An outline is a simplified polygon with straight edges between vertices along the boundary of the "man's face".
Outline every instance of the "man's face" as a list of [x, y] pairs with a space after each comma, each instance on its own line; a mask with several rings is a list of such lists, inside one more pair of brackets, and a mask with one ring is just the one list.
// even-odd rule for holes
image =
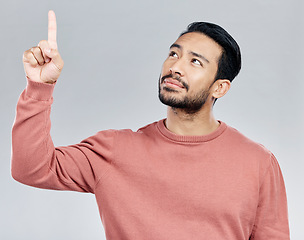
[[181, 108], [190, 113], [194, 113], [201, 109], [211, 93], [210, 91], [217, 72], [219, 59], [222, 53], [222, 48], [215, 41], [203, 34], [194, 32], [192, 33], [188, 33], [180, 37], [170, 48], [169, 54], [163, 65], [159, 82], [159, 97], [162, 103], [175, 108]]

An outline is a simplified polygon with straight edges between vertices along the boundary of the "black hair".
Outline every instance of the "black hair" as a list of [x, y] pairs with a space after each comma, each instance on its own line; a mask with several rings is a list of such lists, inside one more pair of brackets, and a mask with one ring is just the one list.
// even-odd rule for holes
[[222, 54], [219, 60], [217, 73], [215, 79], [215, 81], [219, 79], [228, 79], [231, 83], [238, 74], [241, 68], [241, 54], [240, 49], [237, 43], [229, 33], [221, 27], [215, 24], [206, 22], [194, 22], [189, 24], [186, 30], [180, 36], [188, 33], [195, 32], [201, 33], [211, 38], [222, 47]]

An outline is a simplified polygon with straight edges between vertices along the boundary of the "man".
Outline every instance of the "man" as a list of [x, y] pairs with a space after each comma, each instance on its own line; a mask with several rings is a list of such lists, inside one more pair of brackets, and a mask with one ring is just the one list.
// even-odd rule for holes
[[284, 240], [289, 239], [286, 193], [282, 176], [278, 163], [273, 154], [262, 146], [250, 140], [223, 122], [215, 120], [212, 110], [215, 101], [226, 94], [230, 87], [230, 83], [239, 72], [241, 65], [240, 49], [234, 39], [223, 29], [215, 24], [205, 23], [194, 23], [171, 45], [169, 54], [163, 65], [159, 82], [159, 99], [168, 106], [167, 118], [148, 125], [135, 132], [128, 130], [108, 130], [99, 132], [76, 145], [54, 148], [50, 134], [50, 113], [53, 90], [64, 64], [57, 50], [55, 13], [50, 10], [48, 40], [25, 52], [23, 59], [28, 85], [20, 97], [17, 107], [17, 114], [13, 129], [12, 174], [17, 181], [36, 187], [61, 190], [69, 190], [95, 193], [107, 239], [151, 239], [155, 240], [174, 239], [227, 239], [231, 240], [250, 239]]

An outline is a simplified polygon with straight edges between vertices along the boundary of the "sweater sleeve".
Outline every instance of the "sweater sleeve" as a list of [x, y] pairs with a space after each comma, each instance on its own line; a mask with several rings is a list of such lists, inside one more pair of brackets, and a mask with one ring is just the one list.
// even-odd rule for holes
[[68, 190], [93, 193], [97, 182], [107, 173], [112, 161], [114, 140], [116, 131], [112, 130], [102, 131], [78, 144], [64, 147], [57, 147], [55, 148], [50, 135], [51, 123], [50, 119], [51, 105], [53, 101], [52, 95], [55, 84], [49, 84], [39, 83], [28, 80], [27, 86], [20, 96], [17, 106], [16, 116], [12, 131], [12, 175], [14, 179], [27, 185], [42, 188], [58, 190]]
[[288, 218], [287, 200], [284, 181], [282, 175], [281, 170], [277, 161], [273, 154], [271, 154], [271, 163], [269, 168], [263, 180], [262, 184], [260, 188], [259, 203], [252, 235], [250, 239], [259, 240], [290, 240]]

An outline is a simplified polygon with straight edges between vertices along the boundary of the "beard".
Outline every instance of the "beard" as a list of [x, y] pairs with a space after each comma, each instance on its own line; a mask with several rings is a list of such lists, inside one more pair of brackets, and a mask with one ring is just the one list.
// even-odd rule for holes
[[[165, 79], [165, 78], [169, 77], [173, 78], [172, 75], [168, 75], [159, 79], [159, 94], [158, 94], [160, 101], [164, 104], [173, 108], [180, 109], [181, 109], [188, 114], [193, 114], [199, 111], [205, 104], [210, 94], [210, 90], [209, 92], [211, 85], [207, 90], [203, 90], [199, 92], [193, 96], [186, 96], [182, 99], [179, 99], [170, 94], [170, 92], [174, 93], [178, 93], [178, 91], [174, 89], [166, 87], [161, 88], [161, 84]], [[180, 81], [180, 83], [184, 85], [187, 92], [188, 92], [189, 86], [185, 83], [184, 83], [178, 78], [174, 78], [179, 81]], [[165, 92], [167, 92], [169, 96], [166, 96]]]

